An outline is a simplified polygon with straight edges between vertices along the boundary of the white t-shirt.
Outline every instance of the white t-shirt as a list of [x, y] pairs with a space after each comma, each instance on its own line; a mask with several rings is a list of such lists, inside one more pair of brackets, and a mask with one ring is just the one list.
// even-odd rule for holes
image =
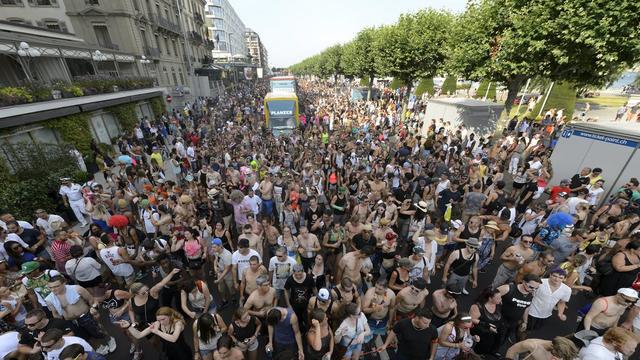
[[0, 260], [2, 260], [7, 261], [9, 257], [4, 247], [4, 243], [11, 241], [13, 241], [17, 242], [23, 247], [26, 249], [30, 247], [30, 246], [23, 241], [17, 234], [12, 233], [8, 233], [5, 240], [4, 241], [0, 241]]
[[142, 210], [141, 211], [141, 217], [142, 217], [144, 221], [145, 231], [147, 233], [156, 233], [157, 231], [156, 226], [152, 224], [152, 219], [157, 222], [161, 219], [158, 213], [148, 209], [144, 209]]
[[283, 290], [285, 283], [287, 279], [293, 272], [293, 266], [297, 263], [294, 259], [289, 256], [287, 258], [284, 262], [278, 260], [277, 256], [270, 258], [268, 271], [273, 272], [272, 284], [274, 289]]
[[250, 248], [246, 256], [242, 254], [237, 249], [232, 255], [232, 265], [237, 265], [237, 279], [240, 280], [244, 271], [249, 268], [249, 262], [251, 257], [254, 256], [258, 257], [259, 263], [263, 262], [261, 260], [260, 254], [256, 251]]
[[67, 274], [76, 280], [86, 282], [94, 279], [101, 275], [100, 268], [101, 270], [101, 264], [94, 259], [90, 257], [83, 257], [79, 259], [72, 259], [68, 260], [65, 264], [65, 269]]
[[551, 316], [554, 308], [559, 301], [569, 302], [571, 295], [571, 288], [563, 283], [562, 283], [558, 289], [552, 292], [552, 291], [549, 285], [549, 279], [542, 279], [542, 282], [540, 286], [536, 291], [531, 303], [529, 311], [529, 315], [541, 319], [545, 319]]
[[604, 188], [600, 187], [601, 188], [596, 188], [591, 185], [588, 186], [589, 193], [586, 199], [589, 203], [589, 204], [594, 206], [597, 204], [598, 196], [604, 192]]
[[47, 235], [48, 239], [53, 239], [53, 229], [51, 228], [51, 224], [55, 222], [63, 223], [65, 222], [63, 218], [57, 215], [53, 214], [49, 214], [49, 218], [45, 220], [46, 219], [38, 218], [36, 221], [36, 225], [40, 227], [44, 230]]
[[262, 200], [256, 195], [255, 195], [251, 197], [247, 195], [246, 197], [245, 195], [244, 201], [250, 205], [250, 208], [254, 215], [255, 215], [259, 214], [260, 210], [260, 206], [262, 202]]
[[[33, 229], [33, 226], [28, 222], [20, 220], [17, 220], [18, 225], [24, 229]], [[1, 220], [0, 221], [0, 227], [1, 227], [6, 230], [7, 230], [7, 227], [5, 222]]]
[[[226, 266], [232, 265], [232, 253], [228, 250], [225, 248], [223, 248], [221, 253], [219, 254], [214, 254], [215, 257], [216, 255], [217, 260], [217, 264], [218, 268], [215, 270], [218, 272], [223, 272]], [[225, 275], [225, 279], [230, 279], [232, 275], [231, 271], [230, 271]]]
[[72, 344], [80, 344], [86, 352], [94, 352], [93, 348], [83, 339], [78, 337], [72, 336], [65, 336], [62, 338], [64, 342], [62, 346], [58, 349], [51, 349], [47, 352], [46, 357], [47, 360], [60, 360], [59, 356], [62, 351], [68, 346]]
[[7, 332], [1, 335], [0, 336], [0, 359], [4, 359], [5, 356], [17, 350], [19, 342], [19, 333], [15, 331], [10, 331], [12, 332]]
[[579, 360], [615, 360], [624, 358], [622, 353], [610, 350], [606, 348], [603, 344], [603, 337], [598, 337], [591, 341], [588, 346], [581, 349], [579, 353]]
[[586, 200], [578, 197], [569, 197], [565, 203], [569, 209], [569, 214], [574, 216], [577, 212], [576, 208], [579, 204], [583, 203], [588, 204], [590, 203]]

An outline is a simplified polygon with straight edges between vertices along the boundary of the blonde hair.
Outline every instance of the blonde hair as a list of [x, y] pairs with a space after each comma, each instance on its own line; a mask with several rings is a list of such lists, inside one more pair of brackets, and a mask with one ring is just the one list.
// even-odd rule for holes
[[174, 324], [177, 322], [183, 322], [184, 324], [184, 319], [180, 313], [172, 308], [164, 306], [165, 307], [160, 307], [156, 312], [156, 317], [161, 316], [165, 316], [169, 317], [171, 323]]
[[552, 339], [552, 348], [550, 352], [555, 356], [563, 360], [572, 360], [576, 358], [578, 354], [578, 350], [575, 344], [571, 340], [564, 337], [559, 336]]
[[621, 351], [621, 350], [625, 343], [633, 341], [638, 341], [637, 337], [630, 331], [621, 327], [612, 327], [605, 332], [603, 336], [603, 341], [610, 344], [614, 346], [617, 351]]
[[136, 282], [130, 285], [130, 292], [132, 296], [133, 296], [137, 295], [140, 290], [146, 286], [146, 285], [140, 282]]

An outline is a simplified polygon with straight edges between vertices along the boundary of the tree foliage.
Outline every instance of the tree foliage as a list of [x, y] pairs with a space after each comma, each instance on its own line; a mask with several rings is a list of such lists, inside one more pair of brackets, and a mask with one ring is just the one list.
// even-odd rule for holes
[[542, 106], [544, 98], [537, 102], [529, 117], [536, 118], [542, 107], [542, 118], [544, 116], [545, 112], [551, 109], [563, 110], [563, 114], [567, 116], [567, 119], [572, 119], [577, 96], [577, 91], [576, 86], [568, 82], [553, 83], [554, 85], [543, 108]]
[[457, 87], [457, 79], [453, 76], [447, 76], [444, 81], [441, 88], [441, 93], [447, 95], [451, 95], [456, 93]]
[[475, 98], [482, 99], [486, 98], [486, 99], [490, 101], [496, 97], [496, 90], [497, 84], [488, 80], [481, 80], [478, 88], [475, 94]]
[[422, 96], [424, 93], [428, 93], [430, 95], [434, 95], [435, 91], [434, 90], [434, 85], [433, 78], [429, 77], [421, 79], [421, 80], [417, 86], [415, 92], [418, 97]]

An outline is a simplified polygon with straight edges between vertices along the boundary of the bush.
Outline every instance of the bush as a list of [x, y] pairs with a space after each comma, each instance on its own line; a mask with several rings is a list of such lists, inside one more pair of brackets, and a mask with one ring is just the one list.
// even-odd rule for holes
[[5, 87], [0, 89], [0, 106], [8, 106], [20, 104], [29, 103], [33, 101], [33, 97], [28, 90], [23, 87]]
[[47, 127], [58, 131], [64, 141], [72, 145], [85, 156], [91, 155], [90, 143], [92, 138], [89, 130], [89, 117], [88, 113], [79, 113], [67, 116], [48, 120], [44, 123]]
[[420, 81], [420, 82], [416, 88], [415, 93], [416, 91], [416, 96], [419, 97], [423, 95], [424, 93], [428, 93], [429, 95], [433, 95], [434, 93], [434, 85], [433, 78], [425, 78]]
[[[487, 96], [487, 100], [491, 100], [495, 98], [496, 96], [496, 85], [498, 85], [494, 82], [490, 82], [489, 80], [482, 80], [477, 90], [476, 91], [475, 98], [481, 99], [485, 97], [486, 94]], [[487, 92], [487, 87], [488, 89], [488, 95]]]
[[156, 119], [157, 119], [165, 113], [166, 111], [165, 103], [163, 97], [159, 96], [161, 97], [156, 97], [151, 99], [150, 101], [150, 105], [155, 118]]
[[129, 131], [133, 130], [138, 123], [138, 120], [136, 116], [135, 107], [134, 103], [127, 103], [116, 106], [107, 108], [105, 110], [112, 113], [112, 114], [118, 121], [121, 126], [125, 131]]
[[441, 89], [441, 93], [447, 95], [452, 95], [456, 93], [456, 88], [457, 80], [455, 77], [451, 76], [447, 76], [444, 81]]
[[367, 78], [361, 78], [359, 84], [361, 85], [359, 86], [368, 87], [369, 85], [369, 79]]

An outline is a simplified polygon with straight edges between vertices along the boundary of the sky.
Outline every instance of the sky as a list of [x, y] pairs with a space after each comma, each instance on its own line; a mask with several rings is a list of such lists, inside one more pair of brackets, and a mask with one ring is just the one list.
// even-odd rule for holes
[[415, 12], [420, 9], [430, 7], [458, 12], [464, 11], [466, 0], [324, 0], [320, 1], [298, 0], [228, 0], [246, 27], [250, 28], [258, 33], [268, 53], [270, 67], [288, 67], [333, 45], [350, 41], [362, 28], [395, 23], [401, 13]]

